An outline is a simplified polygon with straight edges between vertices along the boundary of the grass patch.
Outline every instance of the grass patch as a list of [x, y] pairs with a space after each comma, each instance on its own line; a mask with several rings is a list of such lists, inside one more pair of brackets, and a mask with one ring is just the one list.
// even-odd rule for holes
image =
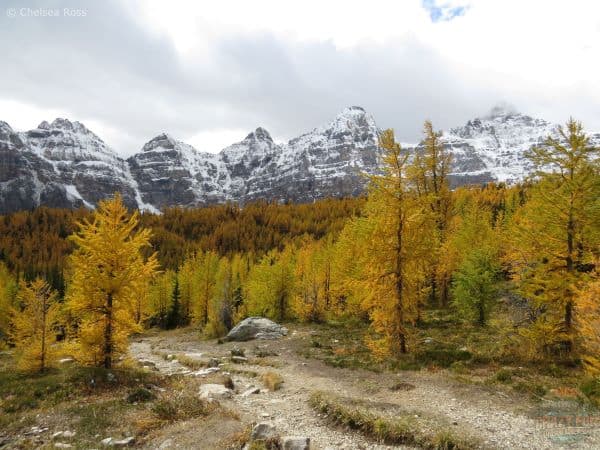
[[129, 392], [127, 399], [127, 403], [141, 403], [151, 401], [157, 397], [151, 391], [145, 388], [139, 387]]
[[196, 358], [192, 358], [183, 354], [178, 354], [175, 359], [181, 364], [192, 370], [199, 370], [207, 367], [210, 365], [206, 362]]
[[332, 423], [358, 431], [364, 435], [377, 441], [390, 445], [414, 445], [427, 449], [452, 450], [482, 449], [482, 444], [479, 440], [469, 436], [459, 434], [455, 431], [439, 427], [432, 427], [432, 420], [427, 425], [420, 423], [413, 414], [397, 415], [390, 417], [379, 415], [352, 401], [321, 392], [315, 392], [310, 397], [309, 404], [320, 413], [325, 414]]
[[275, 391], [280, 389], [284, 382], [283, 378], [278, 374], [274, 372], [270, 371], [261, 375], [261, 380], [265, 386], [267, 388], [271, 391]]
[[583, 380], [579, 386], [579, 390], [587, 401], [596, 408], [600, 408], [600, 378], [596, 377], [591, 377]]
[[153, 405], [152, 410], [159, 420], [170, 422], [208, 415], [217, 408], [217, 404], [198, 398], [197, 396], [188, 394], [183, 394], [171, 397], [167, 397], [159, 400]]

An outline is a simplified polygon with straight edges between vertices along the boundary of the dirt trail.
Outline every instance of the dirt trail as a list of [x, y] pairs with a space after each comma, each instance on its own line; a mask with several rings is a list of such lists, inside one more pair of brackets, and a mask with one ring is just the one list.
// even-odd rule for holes
[[[131, 353], [138, 360], [152, 361], [162, 373], [184, 373], [189, 370], [176, 361], [166, 361], [161, 355], [186, 353], [206, 357], [226, 357], [233, 347], [244, 348], [250, 357], [258, 344], [263, 351], [275, 352], [278, 356], [266, 358], [276, 364], [276, 368], [260, 365], [247, 364], [231, 365], [241, 370], [257, 372], [276, 371], [285, 379], [284, 389], [274, 392], [263, 391], [259, 394], [246, 396], [236, 395], [226, 403], [228, 407], [238, 411], [243, 423], [271, 422], [281, 434], [309, 436], [314, 449], [378, 449], [407, 447], [379, 445], [354, 432], [331, 427], [308, 405], [307, 400], [313, 391], [320, 390], [346, 397], [364, 400], [389, 406], [389, 415], [397, 407], [427, 416], [436, 416], [461, 432], [467, 432], [482, 439], [486, 447], [508, 449], [546, 449], [569, 448], [600, 449], [600, 430], [592, 428], [583, 430], [549, 425], [536, 417], [542, 405], [534, 405], [524, 398], [513, 397], [477, 386], [455, 382], [440, 374], [423, 372], [375, 373], [369, 371], [334, 368], [317, 361], [299, 356], [296, 351], [299, 342], [310, 337], [306, 331], [298, 331], [283, 339], [275, 341], [256, 341], [218, 345], [213, 341], [199, 341], [190, 334], [149, 336], [131, 345]], [[257, 379], [240, 372], [232, 375], [240, 393], [250, 386], [262, 387]], [[197, 432], [191, 424], [188, 430], [180, 426], [177, 436], [171, 439], [173, 448], [177, 448], [177, 437]], [[406, 390], [391, 391], [389, 386], [400, 381], [406, 385]], [[151, 445], [156, 447], [160, 442], [158, 438]]]

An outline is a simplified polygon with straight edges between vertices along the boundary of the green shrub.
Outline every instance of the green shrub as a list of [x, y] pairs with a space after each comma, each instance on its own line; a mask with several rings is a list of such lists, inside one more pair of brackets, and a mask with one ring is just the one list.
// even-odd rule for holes
[[136, 388], [129, 393], [127, 397], [127, 403], [140, 403], [154, 400], [156, 397], [151, 391], [145, 388]]

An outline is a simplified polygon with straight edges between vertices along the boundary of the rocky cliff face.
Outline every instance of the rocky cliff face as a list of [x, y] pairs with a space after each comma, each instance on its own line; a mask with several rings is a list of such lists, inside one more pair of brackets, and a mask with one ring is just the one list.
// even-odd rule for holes
[[[25, 132], [15, 132], [6, 122], [0, 122], [0, 209], [2, 213], [44, 205], [55, 207], [93, 207], [102, 199], [120, 191], [127, 206], [156, 211], [168, 206], [188, 207], [230, 201], [245, 202], [258, 199], [307, 202], [329, 196], [357, 195], [364, 191], [366, 180], [363, 174], [376, 173], [380, 167], [380, 150], [377, 144], [379, 131], [372, 116], [362, 108], [357, 106], [346, 108], [329, 123], [282, 144], [275, 143], [265, 128], [258, 128], [241, 141], [226, 148], [217, 154], [204, 153], [166, 134], [158, 135], [145, 144], [141, 151], [124, 161], [96, 135], [79, 122], [57, 119], [51, 123], [43, 122], [35, 129]], [[453, 128], [444, 133], [443, 141], [454, 157], [451, 177], [454, 185], [484, 182], [494, 180], [512, 182], [523, 179], [532, 169], [524, 154], [533, 146], [541, 144], [548, 135], [556, 133], [554, 125], [504, 108], [494, 108], [487, 116], [468, 121], [464, 126]], [[600, 133], [591, 133], [592, 143], [600, 146]], [[419, 144], [404, 146], [410, 151], [418, 150]]]
[[22, 133], [15, 132], [3, 121], [0, 126], [0, 211], [4, 212], [44, 205], [55, 207], [92, 207], [100, 200], [118, 191], [122, 194], [127, 206], [138, 207], [134, 186], [135, 182], [130, 175], [128, 165], [97, 136], [79, 122], [71, 122], [65, 119], [57, 119], [50, 124], [44, 121], [35, 129]]

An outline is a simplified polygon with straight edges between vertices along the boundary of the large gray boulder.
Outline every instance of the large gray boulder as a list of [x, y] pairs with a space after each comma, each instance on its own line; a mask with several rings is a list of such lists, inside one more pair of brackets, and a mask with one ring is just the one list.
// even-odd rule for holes
[[235, 326], [227, 335], [224, 339], [226, 341], [246, 341], [254, 339], [277, 339], [287, 335], [288, 329], [264, 317], [250, 317], [245, 319]]

